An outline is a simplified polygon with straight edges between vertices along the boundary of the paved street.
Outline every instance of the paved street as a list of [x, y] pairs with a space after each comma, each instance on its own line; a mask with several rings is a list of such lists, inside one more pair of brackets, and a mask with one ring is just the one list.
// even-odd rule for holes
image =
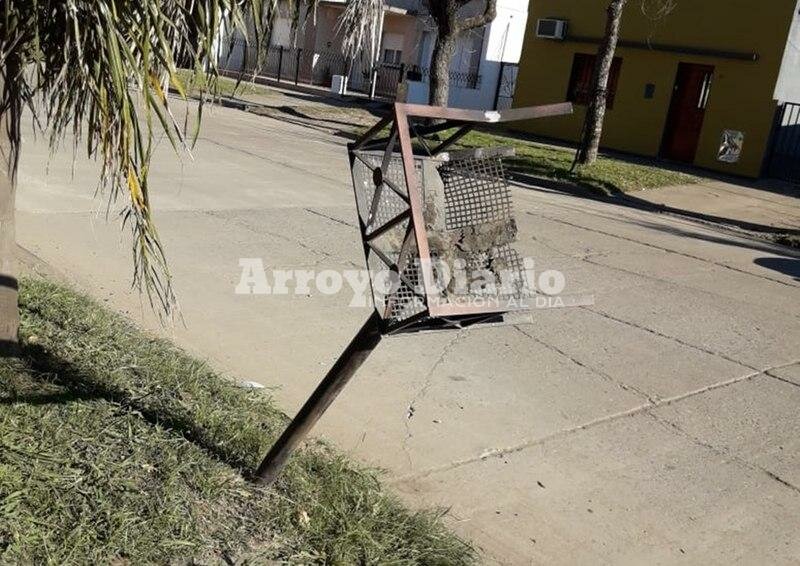
[[[482, 548], [486, 562], [516, 564], [796, 563], [800, 561], [800, 256], [697, 223], [541, 190], [514, 190], [520, 231], [519, 251], [536, 260], [537, 270], [556, 269], [566, 274], [566, 294], [594, 294], [593, 306], [534, 311], [532, 324], [385, 339], [315, 430], [362, 460], [389, 470], [387, 480], [412, 505], [449, 507], [452, 528]], [[19, 243], [86, 291], [149, 328], [171, 335], [178, 343], [237, 379], [257, 381], [271, 388], [280, 406], [292, 415], [370, 311], [348, 307], [349, 294], [238, 295], [233, 292], [240, 277], [239, 258], [261, 257], [269, 269], [345, 269], [363, 265], [343, 138], [295, 124], [218, 107], [208, 110], [193, 160], [176, 161], [166, 140], [159, 145], [151, 180], [160, 231], [170, 260], [186, 324], [164, 332], [130, 286], [132, 266], [128, 241], [114, 215], [106, 222], [104, 198], [93, 198], [97, 167], [65, 150], [48, 161], [47, 146], [28, 135], [20, 168]]]

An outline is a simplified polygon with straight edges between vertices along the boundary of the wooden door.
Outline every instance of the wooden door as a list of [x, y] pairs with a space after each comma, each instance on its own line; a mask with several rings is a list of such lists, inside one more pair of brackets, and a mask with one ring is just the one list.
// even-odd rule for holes
[[707, 65], [680, 63], [678, 69], [663, 139], [661, 155], [669, 159], [690, 163], [694, 161], [712, 82], [714, 67]]

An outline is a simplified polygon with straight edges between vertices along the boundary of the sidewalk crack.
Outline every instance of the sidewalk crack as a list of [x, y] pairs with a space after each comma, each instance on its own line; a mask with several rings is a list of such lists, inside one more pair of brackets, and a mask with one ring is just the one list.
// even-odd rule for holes
[[632, 385], [616, 380], [610, 375], [577, 359], [559, 348], [546, 342], [535, 336], [528, 333], [519, 326], [515, 325], [514, 328], [522, 334], [537, 343], [555, 352], [568, 360], [572, 363], [589, 371], [625, 391], [633, 392], [646, 401], [650, 403], [656, 403], [658, 399]]
[[692, 259], [718, 267], [730, 270], [753, 277], [769, 281], [793, 288], [798, 288], [798, 285], [779, 279], [758, 274], [749, 271], [691, 254], [679, 251], [647, 242], [642, 241], [603, 230], [589, 228], [585, 226], [549, 216], [545, 214], [531, 212], [526, 210], [526, 214], [543, 218], [547, 220], [594, 233], [618, 239], [654, 249]]
[[537, 439], [525, 441], [503, 448], [490, 448], [478, 455], [452, 461], [446, 464], [411, 473], [391, 479], [389, 483], [396, 484], [415, 479], [423, 478], [438, 473], [445, 472], [492, 458], [501, 458], [509, 454], [520, 452], [532, 447], [544, 444], [553, 440], [568, 436], [581, 431], [592, 429], [597, 426], [640, 414], [662, 406], [667, 406], [704, 393], [753, 379], [768, 372], [797, 364], [800, 360], [796, 360], [792, 362], [771, 367], [726, 380], [675, 396], [645, 403], [627, 410], [603, 416], [569, 428], [563, 429]]
[[406, 434], [402, 443], [402, 447], [410, 466], [414, 466], [408, 444], [413, 435], [411, 431], [410, 421], [413, 417], [416, 410], [416, 405], [423, 400], [433, 383], [433, 378], [436, 371], [446, 359], [450, 352], [462, 338], [466, 335], [467, 329], [460, 329], [455, 333], [453, 337], [443, 348], [440, 354], [428, 372], [421, 387], [409, 403], [405, 417], [404, 423]]
[[319, 257], [314, 259], [312, 266], [319, 266], [328, 262], [332, 261], [357, 268], [361, 266], [348, 259], [327, 252], [309, 245], [305, 243], [298, 238], [290, 237], [280, 232], [275, 232], [265, 229], [261, 231], [255, 229], [246, 223], [236, 218], [229, 217], [216, 210], [206, 210], [200, 212], [209, 216], [232, 223], [239, 227], [259, 236], [269, 236], [294, 244], [307, 251]]
[[307, 212], [321, 217], [336, 223], [346, 226], [350, 228], [356, 228], [355, 224], [350, 223], [339, 219], [308, 207], [303, 209], [303, 210]]
[[728, 449], [722, 447], [718, 447], [691, 434], [676, 423], [670, 420], [656, 415], [649, 410], [645, 414], [667, 429], [673, 431], [700, 447], [708, 450], [726, 458], [752, 471], [763, 473], [773, 480], [794, 491], [800, 494], [800, 488], [769, 470], [761, 466], [748, 461], [734, 454]]
[[[785, 383], [796, 387], [800, 387], [800, 384], [789, 379], [776, 375], [770, 370], [766, 370], [764, 373], [769, 377]], [[788, 367], [787, 365], [782, 367]], [[794, 365], [793, 363], [789, 365]]]
[[674, 336], [669, 335], [634, 322], [628, 321], [614, 316], [604, 311], [584, 306], [580, 306], [582, 309], [612, 321], [638, 329], [659, 337], [673, 341], [685, 347], [689, 348], [723, 359], [727, 361], [752, 370], [759, 371], [757, 367], [748, 364], [730, 357], [720, 352], [718, 352], [693, 344]]

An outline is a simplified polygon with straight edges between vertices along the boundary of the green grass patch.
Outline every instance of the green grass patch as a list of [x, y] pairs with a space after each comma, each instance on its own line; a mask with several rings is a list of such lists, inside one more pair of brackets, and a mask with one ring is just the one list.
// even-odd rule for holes
[[[683, 184], [692, 184], [702, 181], [700, 177], [651, 165], [626, 161], [603, 155], [599, 156], [596, 162], [589, 166], [581, 166], [571, 171], [575, 150], [557, 147], [528, 140], [507, 133], [499, 134], [483, 131], [472, 131], [452, 146], [456, 149], [479, 148], [504, 146], [514, 148], [515, 156], [502, 158], [508, 173], [542, 179], [548, 179], [586, 188], [598, 194], [609, 195]], [[445, 139], [457, 130], [451, 129], [434, 136], [434, 143]], [[425, 150], [414, 138], [415, 153], [425, 154]], [[368, 128], [362, 127], [357, 129], [357, 133], [364, 133]], [[387, 126], [380, 134], [386, 136], [389, 131]]]
[[[509, 172], [534, 178], [548, 179], [583, 187], [599, 194], [609, 195], [676, 185], [696, 183], [700, 181], [700, 177], [648, 164], [622, 160], [606, 155], [599, 156], [596, 162], [589, 166], [581, 166], [572, 171], [572, 164], [575, 154], [574, 150], [552, 146], [528, 140], [509, 134], [498, 134], [482, 131], [473, 131], [459, 141], [455, 147], [466, 148], [476, 147], [509, 146], [514, 147], [516, 156], [504, 159]], [[266, 89], [252, 83], [246, 75], [238, 86], [234, 80], [222, 76], [217, 81], [217, 88], [220, 95], [226, 96], [269, 93]], [[178, 70], [180, 78], [194, 90], [206, 86], [204, 75], [194, 75], [190, 70]], [[344, 109], [331, 106], [325, 112], [326, 116], [332, 113], [346, 113], [357, 109]], [[353, 133], [363, 133], [367, 128], [355, 122], [351, 129]], [[443, 138], [452, 131], [439, 134], [439, 138]], [[364, 111], [367, 121], [371, 117]]]
[[0, 359], [0, 560], [4, 563], [57, 564], [100, 563], [217, 563], [228, 561], [352, 564], [462, 564], [475, 562], [474, 550], [444, 528], [440, 512], [408, 510], [382, 488], [375, 472], [349, 461], [330, 447], [313, 441], [295, 455], [278, 483], [268, 490], [244, 481], [287, 420], [264, 393], [240, 388], [173, 345], [139, 331], [131, 323], [72, 290], [43, 280], [28, 280], [21, 287], [23, 359]]
[[[188, 69], [178, 69], [176, 74], [187, 94], [198, 94], [203, 91], [216, 96], [239, 97], [247, 95], [266, 95], [270, 92], [266, 87], [255, 84], [252, 80], [252, 74], [243, 73], [241, 81], [221, 76], [209, 82], [204, 73], [197, 73]], [[175, 81], [171, 81], [171, 87], [175, 87]]]
[[695, 183], [701, 180], [695, 176], [650, 165], [629, 162], [602, 155], [594, 164], [577, 168], [573, 173], [571, 168], [574, 157], [574, 150], [558, 148], [505, 135], [499, 135], [485, 132], [473, 131], [462, 139], [459, 145], [465, 147], [510, 146], [515, 148], [516, 156], [504, 160], [511, 172], [565, 182], [585, 187], [605, 195], [673, 185]]

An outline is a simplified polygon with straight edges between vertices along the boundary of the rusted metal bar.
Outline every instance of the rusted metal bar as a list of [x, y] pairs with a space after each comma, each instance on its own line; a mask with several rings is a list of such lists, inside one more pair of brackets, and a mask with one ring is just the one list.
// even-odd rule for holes
[[[399, 136], [405, 181], [412, 213], [412, 222], [419, 254], [421, 271], [425, 289], [431, 292], [435, 289], [434, 280], [427, 235], [425, 231], [425, 221], [423, 215], [423, 202], [421, 189], [414, 164], [414, 156], [406, 108], [419, 105], [412, 105], [396, 103], [394, 108], [395, 114], [395, 123]], [[433, 108], [435, 107], [421, 106], [421, 108]]]
[[515, 148], [511, 146], [498, 146], [494, 147], [488, 147], [468, 148], [450, 151], [446, 154], [449, 159], [482, 159], [494, 157], [513, 157], [516, 153]]
[[[427, 135], [466, 125], [460, 121], [446, 121], [448, 122], [430, 125], [418, 125], [416, 128], [416, 135]], [[357, 149], [361, 148], [368, 150], [373, 146], [381, 147], [388, 143], [389, 139], [387, 136], [383, 138], [377, 138], [361, 144]]]
[[381, 316], [374, 311], [339, 357], [333, 366], [270, 450], [260, 465], [256, 473], [256, 481], [264, 486], [272, 484], [285, 466], [292, 452], [304, 438], [381, 340]]
[[481, 123], [497, 123], [561, 115], [572, 114], [573, 110], [572, 103], [561, 103], [513, 109], [498, 111], [489, 111], [439, 107], [415, 104], [399, 103], [395, 105], [396, 111], [400, 111], [406, 116], [413, 116], [447, 120], [454, 120]]
[[405, 210], [398, 214], [381, 226], [365, 236], [366, 240], [371, 241], [379, 237], [411, 216], [410, 210]]
[[468, 124], [463, 126], [452, 135], [434, 148], [431, 153], [432, 156], [438, 155], [441, 152], [458, 141], [470, 132], [474, 128], [474, 124]]
[[383, 129], [387, 125], [394, 120], [394, 115], [390, 115], [383, 118], [362, 135], [360, 139], [352, 145], [352, 150], [357, 150], [361, 148]]
[[[498, 123], [563, 115], [573, 114], [573, 103], [561, 103], [497, 111], [487, 111], [440, 107], [434, 107], [425, 105], [402, 103], [395, 103], [396, 111], [400, 110], [404, 115], [445, 120], [445, 123], [418, 127], [416, 133], [420, 135], [426, 135], [455, 127], [462, 128], [450, 138], [432, 150], [432, 155], [439, 153], [460, 139], [479, 123]], [[359, 148], [368, 145], [381, 145], [388, 142], [389, 138], [382, 138], [373, 140], [364, 139], [359, 144]]]

